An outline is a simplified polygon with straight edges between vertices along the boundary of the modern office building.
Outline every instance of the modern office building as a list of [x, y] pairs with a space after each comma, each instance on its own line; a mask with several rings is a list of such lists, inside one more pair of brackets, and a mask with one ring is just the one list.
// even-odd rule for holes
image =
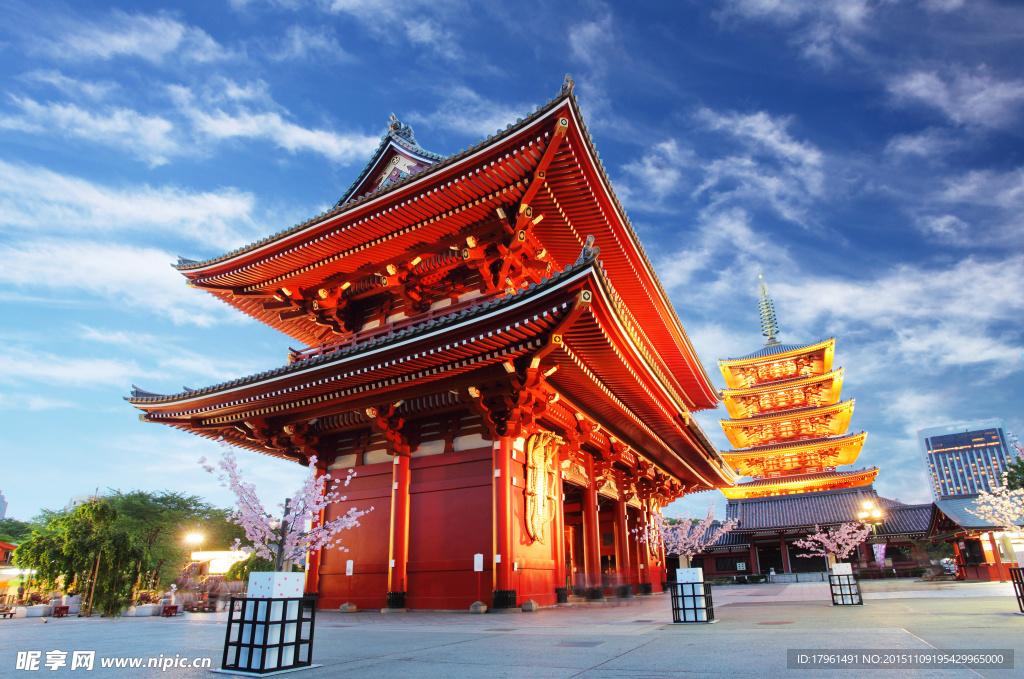
[[1019, 453], [1011, 445], [1002, 419], [986, 419], [967, 423], [927, 428], [918, 431], [919, 445], [929, 478], [933, 499], [937, 500], [951, 497], [976, 494], [982, 491], [989, 491], [1000, 484], [1002, 476]]

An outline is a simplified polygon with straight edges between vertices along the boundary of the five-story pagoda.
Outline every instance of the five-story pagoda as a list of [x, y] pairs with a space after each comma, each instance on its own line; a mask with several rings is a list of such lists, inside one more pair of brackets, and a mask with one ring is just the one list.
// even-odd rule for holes
[[755, 478], [722, 491], [730, 500], [869, 486], [879, 471], [874, 468], [837, 472], [836, 467], [855, 463], [867, 433], [847, 434], [854, 405], [854, 400], [840, 401], [844, 369], [833, 367], [835, 338], [807, 345], [782, 344], [777, 340], [778, 326], [773, 303], [762, 277], [759, 287], [762, 332], [768, 340], [762, 349], [743, 357], [718, 361], [727, 388], [721, 394], [731, 419], [721, 421], [724, 432], [735, 449], [722, 454], [729, 466], [742, 476]]

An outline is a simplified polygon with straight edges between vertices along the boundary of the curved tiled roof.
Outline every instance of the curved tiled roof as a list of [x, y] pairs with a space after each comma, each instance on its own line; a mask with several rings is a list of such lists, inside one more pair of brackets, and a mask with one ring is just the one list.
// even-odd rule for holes
[[783, 485], [790, 483], [802, 484], [812, 482], [845, 478], [859, 476], [879, 469], [876, 467], [847, 471], [825, 471], [774, 477], [766, 477], [747, 482], [736, 484], [735, 489], [745, 489]]
[[859, 432], [859, 433], [830, 437], [821, 437], [813, 439], [804, 439], [782, 443], [770, 444], [743, 449], [735, 449], [722, 454], [724, 455], [734, 455], [750, 453], [762, 453], [804, 446], [829, 446], [862, 436], [866, 436], [866, 432]]
[[877, 529], [877, 534], [888, 536], [922, 534], [928, 531], [932, 510], [932, 504], [926, 504], [893, 506], [886, 509], [886, 517], [884, 521]]
[[[364, 203], [385, 193], [396, 190], [409, 182], [421, 179], [426, 175], [440, 171], [483, 147], [513, 134], [572, 95], [571, 80], [567, 80], [558, 95], [514, 123], [460, 152], [447, 156], [436, 155], [441, 161], [423, 170], [377, 190], [344, 203], [339, 202], [329, 211], [316, 215], [301, 223], [252, 243], [215, 257], [200, 261], [178, 259], [180, 263], [174, 266], [182, 272], [227, 260], [275, 241], [285, 238], [314, 224], [355, 208]], [[368, 172], [370, 168], [366, 167], [363, 172]]]
[[865, 500], [873, 500], [880, 506], [887, 509], [892, 506], [903, 506], [891, 500], [879, 497], [872, 486], [851, 489], [841, 489], [728, 501], [726, 512], [727, 517], [739, 519], [740, 525], [734, 530], [744, 532], [776, 530], [788, 528], [812, 528], [816, 525], [823, 527], [856, 520]]
[[740, 357], [725, 359], [727, 361], [736, 361], [767, 357], [818, 345], [826, 340], [801, 345], [795, 344], [777, 344], [766, 346], [750, 354]]
[[815, 405], [783, 410], [771, 411], [737, 419], [732, 418], [719, 421], [724, 425], [729, 425], [740, 424], [773, 418], [781, 417], [790, 418], [797, 418], [803, 415], [811, 414], [817, 411], [822, 414], [840, 411], [850, 407], [854, 404], [855, 399], [848, 399], [848, 400], [830, 405], [822, 406]]

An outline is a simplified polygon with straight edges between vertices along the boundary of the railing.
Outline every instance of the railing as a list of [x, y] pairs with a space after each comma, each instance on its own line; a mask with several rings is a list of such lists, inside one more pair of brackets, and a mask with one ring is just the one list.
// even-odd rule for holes
[[290, 349], [287, 362], [291, 363], [319, 356], [352, 346], [356, 344], [391, 335], [409, 327], [421, 324], [454, 313], [460, 312], [464, 309], [481, 304], [493, 298], [482, 296], [460, 302], [444, 307], [427, 311], [387, 324], [370, 329], [357, 331], [345, 339], [330, 343], [324, 343], [304, 349]]

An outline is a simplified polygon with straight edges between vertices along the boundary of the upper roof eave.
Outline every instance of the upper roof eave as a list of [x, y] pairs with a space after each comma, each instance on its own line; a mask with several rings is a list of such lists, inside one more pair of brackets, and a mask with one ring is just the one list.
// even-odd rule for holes
[[760, 383], [751, 387], [735, 389], [723, 389], [721, 393], [723, 398], [738, 397], [796, 386], [801, 386], [805, 384], [813, 384], [818, 382], [833, 381], [843, 376], [844, 368], [840, 367], [819, 375], [791, 377], [773, 382]]
[[[315, 216], [301, 223], [260, 240], [215, 257], [200, 261], [182, 260], [186, 263], [172, 265], [181, 272], [195, 272], [237, 258], [305, 231], [347, 212], [358, 208], [373, 200], [413, 183], [425, 181], [428, 177], [496, 144], [526, 127], [566, 100], [574, 100], [571, 88], [563, 88], [558, 95], [521, 119], [463, 151], [445, 157], [433, 153], [443, 160], [415, 174], [375, 191], [347, 202], [340, 201], [330, 210]], [[350, 190], [356, 187], [365, 177], [391, 140], [387, 133], [374, 155]]]
[[858, 444], [858, 439], [862, 440], [866, 438], [867, 432], [862, 431], [857, 433], [830, 437], [821, 437], [813, 439], [804, 439], [796, 441], [766, 445], [742, 449], [734, 449], [730, 451], [725, 451], [721, 454], [726, 458], [752, 455], [757, 456], [781, 450], [806, 448], [810, 449], [815, 447], [830, 446], [836, 444]]
[[779, 344], [766, 347], [745, 356], [736, 358], [722, 359], [718, 361], [720, 366], [729, 367], [760, 362], [767, 357], [773, 360], [795, 356], [825, 348], [835, 343], [834, 337], [822, 341], [805, 345], [797, 345]]
[[[719, 401], [718, 394], [663, 287], [625, 212], [611, 185], [607, 172], [598, 157], [597, 152], [572, 88], [573, 84], [569, 77], [556, 97], [522, 119], [464, 151], [446, 158], [440, 162], [384, 188], [346, 203], [291, 228], [218, 257], [198, 262], [182, 260], [175, 267], [188, 277], [197, 276], [205, 270], [245, 256], [311, 229], [346, 212], [357, 209], [389, 193], [418, 182], [426, 181], [431, 176], [497, 144], [543, 118], [566, 102], [578, 124], [580, 135], [588, 150], [588, 159], [599, 180], [600, 187], [624, 228], [626, 240], [633, 250], [640, 266], [649, 275], [655, 304], [660, 306], [666, 327], [683, 353], [700, 394], [692, 394], [684, 388], [693, 410], [702, 410], [715, 407]], [[683, 388], [674, 374], [672, 378]]]

